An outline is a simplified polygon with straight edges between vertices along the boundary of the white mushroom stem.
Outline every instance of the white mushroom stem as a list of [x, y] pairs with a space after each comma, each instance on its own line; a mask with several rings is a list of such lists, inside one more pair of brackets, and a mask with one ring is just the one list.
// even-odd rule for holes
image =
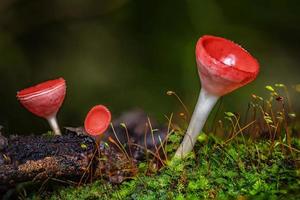
[[183, 140], [176, 152], [175, 157], [183, 158], [184, 157], [190, 152], [191, 152], [197, 140], [197, 138], [201, 131], [209, 115], [209, 114], [216, 103], [219, 97], [215, 95], [208, 93], [203, 87], [200, 92], [198, 100], [187, 130], [187, 131]]
[[61, 132], [57, 122], [56, 115], [54, 115], [52, 116], [47, 118], [48, 122], [50, 126], [54, 132], [54, 135], [61, 135]]

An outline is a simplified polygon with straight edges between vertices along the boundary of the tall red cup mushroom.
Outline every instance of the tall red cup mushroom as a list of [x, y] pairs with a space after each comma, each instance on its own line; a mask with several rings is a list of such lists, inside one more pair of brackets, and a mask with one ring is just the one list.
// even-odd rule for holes
[[206, 121], [207, 117], [217, 101], [219, 97], [229, 93], [236, 89], [249, 83], [257, 77], [259, 70], [259, 64], [253, 56], [240, 46], [229, 40], [220, 37], [205, 35], [199, 39], [196, 45], [196, 57], [197, 65], [202, 87], [197, 103], [184, 138], [180, 146], [176, 152], [175, 157], [183, 157], [193, 149], [197, 138]]
[[47, 119], [55, 135], [61, 135], [61, 132], [57, 122], [56, 115], [64, 100], [66, 91], [66, 86], [64, 78], [59, 78], [54, 80], [50, 80], [36, 85], [22, 90], [17, 93], [17, 97], [21, 104], [28, 110], [34, 114], [40, 117]]
[[96, 105], [90, 110], [86, 116], [84, 123], [84, 127], [86, 132], [90, 135], [99, 138], [105, 132], [109, 125], [111, 121], [111, 114], [109, 110], [105, 106], [101, 105]]

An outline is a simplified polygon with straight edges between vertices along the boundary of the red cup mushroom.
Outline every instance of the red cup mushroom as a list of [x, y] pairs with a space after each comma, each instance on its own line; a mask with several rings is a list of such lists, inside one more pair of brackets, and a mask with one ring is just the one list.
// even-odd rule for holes
[[111, 114], [109, 110], [105, 106], [101, 105], [96, 105], [89, 111], [85, 119], [84, 124], [85, 131], [90, 135], [98, 138], [104, 133], [110, 124], [111, 120]]
[[64, 100], [66, 91], [66, 86], [64, 78], [59, 78], [54, 80], [50, 80], [36, 85], [22, 90], [17, 93], [17, 97], [21, 104], [28, 110], [34, 114], [40, 117], [47, 119], [55, 135], [62, 135], [60, 130], [56, 119], [56, 115]]
[[175, 155], [177, 157], [183, 157], [193, 149], [197, 138], [201, 131], [210, 112], [219, 98], [219, 97], [227, 94], [238, 88], [243, 86], [251, 82], [257, 77], [259, 70], [259, 64], [253, 56], [240, 46], [229, 40], [220, 37], [205, 35], [198, 40], [196, 47], [196, 58], [198, 70], [202, 86], [197, 103], [184, 138]]

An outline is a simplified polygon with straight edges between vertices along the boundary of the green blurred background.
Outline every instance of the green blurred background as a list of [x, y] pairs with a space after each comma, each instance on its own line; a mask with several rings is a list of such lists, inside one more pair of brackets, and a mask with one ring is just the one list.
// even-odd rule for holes
[[196, 101], [200, 86], [195, 63], [194, 49], [197, 39], [204, 34], [212, 34], [230, 39], [240, 44], [252, 53], [261, 63], [261, 71], [256, 81], [224, 98], [224, 106], [226, 110], [241, 112], [245, 110], [252, 93], [263, 96], [267, 93], [263, 87], [268, 84], [283, 83], [289, 86], [295, 110], [299, 112], [300, 104], [296, 102], [300, 95], [296, 91], [295, 86], [300, 83], [300, 11], [300, 2], [295, 0], [254, 0], [232, 1], [209, 0], [49, 0], [0, 0], [0, 123], [11, 133], [42, 133], [49, 129], [47, 122], [34, 116], [20, 106], [15, 97], [17, 91], [42, 81], [62, 76], [67, 80], [67, 96], [63, 106], [58, 115], [59, 123], [63, 126], [80, 126], [90, 107], [100, 103], [108, 106], [115, 117], [125, 110], [136, 107], [142, 108], [151, 116], [164, 121], [164, 114], [168, 115], [172, 112], [179, 113], [182, 109], [175, 99], [166, 95], [166, 90], [173, 90], [181, 97], [191, 111]]

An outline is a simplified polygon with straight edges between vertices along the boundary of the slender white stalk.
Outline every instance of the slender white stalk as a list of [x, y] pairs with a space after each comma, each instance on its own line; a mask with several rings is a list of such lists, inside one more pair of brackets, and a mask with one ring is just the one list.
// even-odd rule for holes
[[175, 157], [183, 158], [184, 157], [190, 152], [191, 152], [196, 142], [197, 138], [201, 131], [209, 115], [209, 114], [216, 103], [219, 97], [209, 93], [203, 88], [202, 88], [200, 92], [198, 100], [187, 130], [187, 131], [183, 140], [176, 152]]
[[61, 132], [57, 122], [56, 115], [52, 115], [54, 116], [47, 118], [48, 122], [50, 126], [54, 132], [54, 135], [61, 135]]

